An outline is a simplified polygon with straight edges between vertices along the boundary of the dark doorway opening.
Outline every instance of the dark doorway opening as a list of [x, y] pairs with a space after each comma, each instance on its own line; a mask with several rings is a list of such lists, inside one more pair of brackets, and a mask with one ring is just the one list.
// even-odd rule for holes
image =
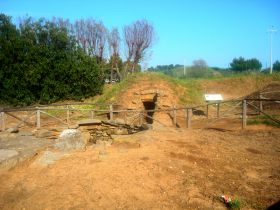
[[[143, 103], [145, 110], [154, 110], [156, 105], [154, 101], [147, 101], [143, 102]], [[151, 112], [147, 111], [146, 113], [147, 117], [146, 115], [145, 119], [148, 124], [152, 124], [153, 122], [153, 118], [154, 112]]]

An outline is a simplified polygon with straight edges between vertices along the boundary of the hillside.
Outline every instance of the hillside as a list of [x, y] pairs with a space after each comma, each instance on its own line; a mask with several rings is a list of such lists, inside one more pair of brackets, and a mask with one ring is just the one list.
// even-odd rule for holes
[[137, 100], [137, 95], [144, 91], [159, 91], [165, 98], [162, 106], [185, 105], [199, 105], [204, 103], [203, 95], [207, 93], [218, 93], [222, 94], [225, 100], [228, 100], [243, 97], [263, 88], [273, 82], [280, 82], [280, 74], [268, 75], [245, 75], [233, 77], [212, 79], [193, 79], [185, 80], [177, 79], [164, 75], [156, 73], [139, 73], [131, 76], [120, 83], [107, 86], [103, 94], [93, 101], [97, 103], [116, 103], [131, 109], [139, 107]]

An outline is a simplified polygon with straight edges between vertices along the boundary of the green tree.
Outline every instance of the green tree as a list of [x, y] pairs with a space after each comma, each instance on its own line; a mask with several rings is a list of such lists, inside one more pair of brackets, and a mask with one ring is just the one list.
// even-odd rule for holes
[[234, 71], [243, 72], [241, 71], [256, 70], [261, 70], [262, 66], [261, 62], [257, 59], [256, 58], [248, 59], [246, 60], [245, 58], [241, 57], [237, 58], [234, 58], [232, 62], [230, 64], [232, 70]]
[[274, 62], [273, 66], [273, 70], [279, 72], [280, 72], [280, 62], [278, 60]]
[[262, 66], [261, 62], [257, 59], [255, 58], [250, 59], [246, 60], [247, 66], [246, 64], [247, 68], [247, 69], [252, 70], [261, 70]]
[[234, 58], [232, 62], [230, 64], [232, 70], [235, 71], [241, 71], [239, 72], [247, 70], [246, 64], [246, 60], [242, 57], [238, 57], [240, 58]]

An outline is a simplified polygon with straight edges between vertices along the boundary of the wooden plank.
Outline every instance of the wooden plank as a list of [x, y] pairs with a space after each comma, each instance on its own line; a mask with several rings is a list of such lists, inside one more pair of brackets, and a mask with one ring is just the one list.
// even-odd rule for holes
[[249, 104], [256, 109], [258, 111], [259, 111], [264, 115], [276, 123], [280, 125], [280, 120], [276, 119], [272, 117], [268, 114], [262, 111], [260, 111], [258, 107], [252, 104]]
[[188, 128], [188, 108], [186, 107], [185, 111], [184, 109], [185, 120], [186, 124], [186, 128]]
[[217, 118], [221, 117], [220, 116], [220, 103], [218, 103], [217, 106]]
[[90, 111], [91, 115], [91, 119], [94, 119], [95, 114], [94, 110], [92, 110]]
[[124, 112], [124, 121], [126, 125], [127, 123], [127, 112]]
[[4, 131], [6, 130], [5, 119], [5, 113], [3, 112], [1, 112], [1, 130]]
[[191, 124], [192, 110], [193, 109], [189, 108], [187, 110], [187, 128], [191, 128]]
[[67, 105], [67, 116], [66, 121], [68, 125], [70, 122], [70, 112], [69, 105]]
[[50, 117], [51, 117], [57, 120], [66, 125], [69, 125], [62, 120], [48, 113], [41, 110], [40, 112], [44, 114], [49, 116]]
[[[259, 115], [261, 115], [263, 110], [263, 101], [261, 100], [259, 102]], [[259, 99], [263, 99], [262, 98], [262, 96], [260, 92], [259, 97]]]
[[177, 124], [177, 118], [176, 107], [174, 104], [173, 109], [173, 125], [176, 126]]
[[157, 120], [152, 117], [151, 117], [148, 115], [144, 113], [143, 112], [143, 116], [153, 120], [154, 121], [155, 121], [162, 125], [166, 127], [168, 127], [168, 126], [162, 123], [158, 120]]
[[242, 129], [245, 129], [247, 124], [247, 101], [245, 100], [243, 100], [242, 105]]
[[113, 120], [113, 105], [109, 105], [110, 115], [109, 119], [112, 120]]
[[[9, 112], [6, 113], [6, 114], [20, 121], [21, 123], [23, 120], [22, 119]], [[34, 126], [34, 124], [24, 121], [23, 124], [24, 123], [25, 123], [30, 126]]]
[[27, 122], [26, 121], [36, 113], [37, 112], [32, 112], [30, 113], [18, 123], [15, 127], [19, 128], [18, 127], [22, 124]]
[[41, 127], [41, 123], [40, 119], [41, 121], [40, 116], [40, 110], [37, 110], [36, 113], [36, 125], [37, 129], [40, 129]]

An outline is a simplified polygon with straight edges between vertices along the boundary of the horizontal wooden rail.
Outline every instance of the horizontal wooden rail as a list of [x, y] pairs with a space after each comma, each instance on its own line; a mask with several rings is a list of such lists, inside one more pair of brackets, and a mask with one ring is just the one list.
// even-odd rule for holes
[[[217, 107], [216, 119], [210, 123], [212, 123], [218, 120], [217, 118], [222, 118], [239, 107], [242, 108], [243, 106], [243, 111], [240, 113], [242, 117], [243, 128], [247, 127], [246, 126], [245, 121], [248, 114], [247, 105], [254, 107], [260, 113], [269, 116], [264, 111], [263, 113], [262, 108], [258, 109], [253, 103], [254, 101], [259, 102], [276, 102], [276, 103], [280, 102], [280, 99], [271, 99], [261, 98], [253, 99], [247, 98], [249, 99], [239, 99], [223, 101], [217, 102], [207, 103], [203, 105], [193, 106], [175, 106], [168, 108], [161, 109], [159, 108], [151, 110], [137, 109], [117, 109], [113, 106], [117, 106], [122, 107], [118, 104], [100, 104], [100, 109], [97, 109], [98, 105], [93, 103], [73, 103], [59, 104], [43, 105], [39, 105], [35, 107], [11, 108], [4, 108], [0, 109], [1, 115], [1, 130], [5, 130], [5, 113], [10, 116], [20, 121], [18, 126], [24, 123], [29, 125], [33, 124], [26, 121], [31, 118], [29, 113], [26, 118], [22, 119], [11, 112], [31, 112], [32, 114], [37, 113], [36, 122], [37, 120], [37, 127], [41, 127], [40, 118], [40, 112], [59, 121], [64, 124], [69, 125], [71, 117], [71, 112], [89, 112], [91, 118], [100, 115], [107, 115], [111, 121], [115, 117], [114, 115], [118, 113], [124, 113], [125, 117], [125, 120], [129, 119], [128, 113], [132, 113], [135, 117], [139, 116], [139, 122], [141, 125], [143, 116], [150, 118], [152, 118], [145, 113], [166, 112], [173, 115], [172, 116], [173, 123], [176, 127], [177, 123], [177, 118], [181, 117], [177, 115], [183, 113], [185, 118], [186, 127], [191, 128], [191, 119], [194, 111], [202, 109], [207, 111], [205, 115], [208, 119], [209, 115], [209, 106], [214, 105]], [[55, 116], [47, 111], [66, 111], [66, 122], [58, 117]], [[220, 114], [221, 107], [222, 103], [231, 108], [225, 112]], [[95, 108], [85, 108], [83, 107], [79, 108], [80, 104], [82, 106], [87, 105], [91, 105]], [[272, 118], [270, 115], [270, 119], [276, 122], [279, 120]], [[108, 109], [104, 109], [104, 106], [108, 107]], [[185, 112], [176, 112], [181, 110]], [[209, 125], [209, 122], [205, 125]], [[134, 117], [131, 118], [134, 120]]]

